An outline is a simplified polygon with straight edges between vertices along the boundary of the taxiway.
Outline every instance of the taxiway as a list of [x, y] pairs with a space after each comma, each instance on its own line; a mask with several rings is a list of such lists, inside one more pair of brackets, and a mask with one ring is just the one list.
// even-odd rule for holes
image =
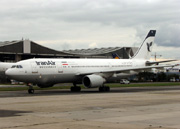
[[0, 92], [0, 129], [13, 129], [11, 128], [20, 129], [50, 128], [57, 129], [124, 129], [180, 129], [180, 122], [179, 124], [180, 117], [180, 86], [174, 86], [168, 87], [147, 87], [139, 88], [141, 87], [133, 88], [113, 88], [111, 92], [104, 93], [100, 93], [96, 90], [84, 90], [79, 93], [72, 93], [68, 90], [59, 90], [37, 91], [32, 95], [27, 94], [27, 92], [23, 91], [12, 91]]

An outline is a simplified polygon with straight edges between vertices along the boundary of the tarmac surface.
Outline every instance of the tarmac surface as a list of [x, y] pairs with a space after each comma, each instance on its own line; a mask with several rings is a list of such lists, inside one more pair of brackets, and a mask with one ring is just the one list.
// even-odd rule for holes
[[83, 91], [78, 93], [72, 93], [68, 90], [57, 90], [35, 91], [35, 94], [30, 95], [25, 91], [0, 91], [0, 129], [40, 129], [44, 128], [59, 129], [180, 129], [180, 86], [167, 86], [165, 87], [147, 87], [125, 88], [112, 88], [110, 92], [102, 93], [98, 92], [97, 89], [83, 89]]

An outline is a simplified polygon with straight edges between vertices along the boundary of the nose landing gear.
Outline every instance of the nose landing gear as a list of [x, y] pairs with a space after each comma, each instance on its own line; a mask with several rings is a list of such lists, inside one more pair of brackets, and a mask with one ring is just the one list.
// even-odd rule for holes
[[108, 86], [101, 86], [103, 87], [99, 87], [99, 91], [102, 92], [109, 92], [110, 91], [110, 87]]
[[31, 84], [27, 84], [28, 87], [29, 85], [28, 93], [30, 94], [34, 94], [34, 90], [32, 85]]
[[30, 94], [34, 94], [34, 89], [28, 89], [28, 93]]

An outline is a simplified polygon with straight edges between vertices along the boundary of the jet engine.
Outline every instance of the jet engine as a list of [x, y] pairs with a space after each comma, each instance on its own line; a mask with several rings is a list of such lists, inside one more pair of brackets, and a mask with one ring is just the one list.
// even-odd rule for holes
[[88, 88], [94, 88], [102, 86], [106, 81], [102, 76], [98, 75], [88, 75], [84, 77], [82, 81], [84, 86]]

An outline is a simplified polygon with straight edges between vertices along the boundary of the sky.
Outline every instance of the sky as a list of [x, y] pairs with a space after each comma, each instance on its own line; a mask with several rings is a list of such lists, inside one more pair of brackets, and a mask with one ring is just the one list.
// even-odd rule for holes
[[180, 59], [180, 0], [0, 0], [0, 41], [8, 41], [25, 39], [29, 39], [44, 46], [57, 50], [82, 49], [108, 47], [139, 47], [146, 36], [149, 30], [153, 29], [157, 30], [153, 52], [163, 56], [160, 58], [176, 59]]

